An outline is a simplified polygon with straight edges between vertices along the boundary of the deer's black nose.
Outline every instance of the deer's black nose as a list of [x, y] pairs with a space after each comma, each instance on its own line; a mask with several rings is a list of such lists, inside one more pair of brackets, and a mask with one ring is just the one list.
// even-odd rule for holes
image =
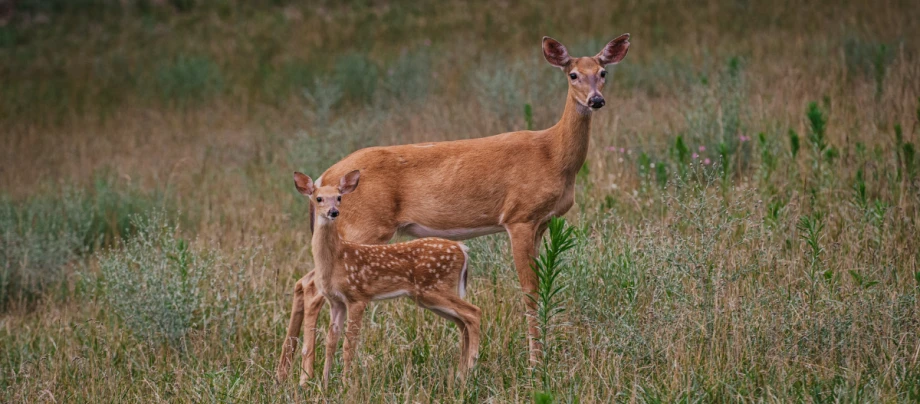
[[337, 217], [339, 215], [339, 211], [335, 209], [329, 211], [329, 216], [333, 218]]
[[598, 109], [604, 106], [605, 105], [605, 101], [603, 97], [599, 96], [594, 96], [589, 99], [589, 107], [590, 107], [594, 109]]

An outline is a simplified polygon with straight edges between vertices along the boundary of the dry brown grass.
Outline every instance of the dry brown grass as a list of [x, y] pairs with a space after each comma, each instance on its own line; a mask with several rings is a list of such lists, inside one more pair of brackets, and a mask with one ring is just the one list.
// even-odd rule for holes
[[[406, 304], [385, 303], [370, 311], [353, 381], [333, 385], [329, 393], [272, 384], [271, 374], [283, 336], [291, 284], [311, 267], [304, 202], [294, 196], [289, 178], [295, 168], [312, 175], [358, 147], [483, 136], [524, 127], [523, 103], [533, 105], [535, 128], [555, 123], [564, 102], [564, 78], [541, 59], [538, 43], [549, 34], [580, 53], [594, 52], [605, 41], [625, 31], [632, 34], [630, 55], [615, 69], [606, 94], [609, 105], [595, 115], [587, 169], [579, 176], [578, 204], [567, 216], [581, 230], [574, 264], [568, 273], [564, 325], [555, 337], [554, 392], [557, 400], [588, 402], [631, 401], [920, 401], [920, 271], [918, 163], [909, 177], [894, 137], [894, 124], [903, 126], [903, 141], [919, 146], [920, 15], [911, 2], [772, 4], [750, 2], [628, 2], [606, 5], [565, 1], [551, 3], [397, 4], [253, 7], [230, 2], [179, 13], [156, 7], [152, 13], [50, 14], [50, 25], [16, 22], [0, 29], [16, 33], [17, 45], [0, 47], [1, 190], [15, 201], [54, 193], [62, 184], [86, 186], [103, 170], [114, 172], [114, 187], [162, 191], [185, 218], [183, 232], [200, 248], [217, 248], [231, 261], [241, 251], [262, 250], [258, 259], [245, 261], [247, 304], [240, 308], [245, 324], [230, 336], [198, 325], [177, 349], [144, 341], [131, 334], [106, 305], [95, 254], [75, 260], [66, 272], [66, 293], [55, 293], [33, 305], [20, 304], [0, 316], [0, 381], [3, 401], [290, 401], [297, 399], [344, 401], [530, 401], [534, 383], [529, 370], [519, 294], [504, 236], [473, 240], [471, 301], [483, 309], [483, 347], [478, 369], [465, 386], [451, 378], [457, 330]], [[352, 85], [351, 75], [336, 80], [337, 60], [350, 52], [377, 66], [378, 81], [373, 96], [345, 96], [324, 119], [299, 87], [316, 90], [312, 76], [327, 84]], [[202, 57], [219, 67], [221, 84], [183, 101], [157, 92], [166, 83], [195, 79], [160, 79], [178, 54]], [[839, 155], [816, 168], [805, 111], [812, 100], [828, 115], [827, 140]], [[692, 165], [680, 181], [674, 141], [678, 135], [694, 151], [717, 162], [720, 141], [732, 146], [727, 179], [713, 166]], [[825, 227], [814, 237], [822, 250], [813, 261], [800, 219], [815, 218]], [[654, 164], [668, 166], [668, 186], [659, 187], [654, 174], [642, 175], [639, 155], [644, 152]], [[858, 170], [865, 176], [867, 204], [860, 204], [854, 190]], [[786, 132], [801, 134], [802, 149], [793, 160]], [[764, 149], [778, 164], [767, 179]], [[387, 79], [398, 88], [416, 86], [413, 92], [387, 90]], [[737, 76], [731, 74], [732, 57], [740, 60]], [[629, 149], [631, 154], [606, 151], [607, 146]], [[760, 131], [768, 138], [764, 148], [756, 140]], [[876, 60], [886, 67], [877, 81]]]

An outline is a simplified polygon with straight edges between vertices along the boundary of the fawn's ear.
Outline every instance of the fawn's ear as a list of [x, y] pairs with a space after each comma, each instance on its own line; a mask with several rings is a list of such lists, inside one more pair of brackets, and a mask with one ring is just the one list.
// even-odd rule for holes
[[595, 57], [601, 65], [617, 64], [619, 62], [626, 56], [630, 44], [629, 41], [630, 35], [626, 33], [610, 41]]
[[296, 189], [303, 195], [310, 196], [315, 191], [314, 186], [312, 179], [308, 176], [302, 173], [298, 172], [294, 172], [294, 180]]
[[551, 65], [564, 69], [571, 61], [571, 59], [564, 45], [552, 38], [545, 36], [543, 39], [542, 46], [544, 57]]
[[360, 170], [355, 170], [342, 177], [340, 181], [339, 190], [343, 195], [350, 193], [354, 191], [358, 185], [360, 176]]

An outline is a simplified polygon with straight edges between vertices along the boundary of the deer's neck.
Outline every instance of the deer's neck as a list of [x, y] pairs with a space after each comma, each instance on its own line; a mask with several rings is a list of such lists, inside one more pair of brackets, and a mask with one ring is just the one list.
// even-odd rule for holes
[[578, 102], [570, 90], [568, 95], [564, 111], [560, 121], [550, 129], [554, 134], [553, 138], [557, 145], [556, 149], [561, 153], [561, 162], [563, 170], [566, 174], [574, 176], [584, 163], [587, 155], [590, 132], [592, 110]]
[[312, 249], [314, 260], [314, 269], [319, 277], [323, 288], [327, 285], [331, 285], [331, 279], [334, 272], [335, 264], [339, 258], [343, 242], [340, 238], [334, 222], [330, 221], [317, 214], [317, 220], [312, 240]]

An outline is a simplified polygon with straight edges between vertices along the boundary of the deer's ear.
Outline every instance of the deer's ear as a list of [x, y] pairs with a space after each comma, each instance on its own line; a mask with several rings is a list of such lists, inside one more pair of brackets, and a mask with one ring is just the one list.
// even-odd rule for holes
[[310, 196], [315, 191], [314, 186], [312, 179], [308, 176], [302, 173], [298, 172], [294, 172], [294, 180], [296, 189], [303, 195]]
[[339, 190], [343, 195], [350, 193], [354, 191], [358, 185], [360, 176], [360, 170], [355, 170], [342, 177], [340, 181]]
[[561, 68], [564, 68], [572, 61], [564, 45], [552, 38], [545, 36], [543, 39], [542, 46], [544, 57], [551, 65]]
[[595, 57], [601, 65], [617, 64], [619, 62], [626, 56], [630, 44], [629, 41], [630, 36], [628, 33], [620, 36], [610, 41]]

